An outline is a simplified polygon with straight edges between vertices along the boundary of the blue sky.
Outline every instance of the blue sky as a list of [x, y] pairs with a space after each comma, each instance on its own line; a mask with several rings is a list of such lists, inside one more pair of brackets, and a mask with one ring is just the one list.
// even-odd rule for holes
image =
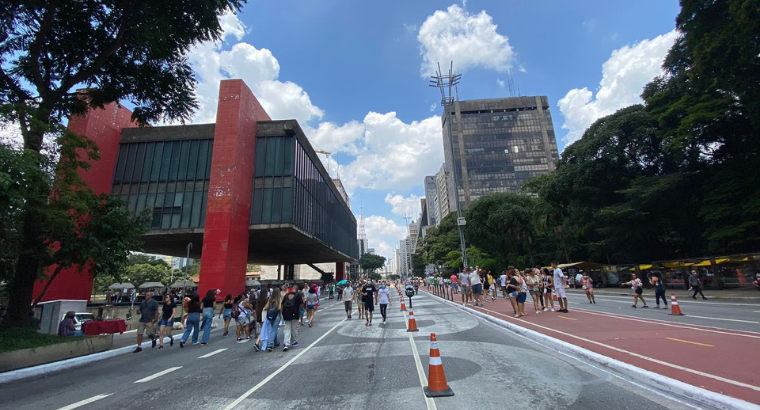
[[510, 76], [522, 95], [548, 95], [560, 151], [597, 118], [639, 101], [640, 88], [660, 71], [661, 60], [675, 39], [674, 20], [680, 8], [676, 0], [609, 1], [605, 0], [480, 1], [454, 2], [426, 1], [394, 1], [378, 2], [323, 0], [283, 0], [275, 2], [251, 0], [238, 15], [224, 16], [225, 37], [222, 43], [198, 45], [189, 55], [199, 80], [198, 94], [202, 107], [193, 122], [213, 122], [219, 79], [243, 77], [274, 119], [298, 118], [316, 149], [333, 152], [328, 161], [333, 175], [338, 171], [349, 191], [357, 219], [362, 205], [370, 245], [388, 257], [405, 233], [403, 214], [418, 216], [424, 175], [433, 175], [443, 164], [439, 94], [428, 86], [428, 63], [439, 61], [446, 68], [453, 59], [455, 71], [464, 74], [459, 91], [461, 100], [510, 96], [505, 84]]

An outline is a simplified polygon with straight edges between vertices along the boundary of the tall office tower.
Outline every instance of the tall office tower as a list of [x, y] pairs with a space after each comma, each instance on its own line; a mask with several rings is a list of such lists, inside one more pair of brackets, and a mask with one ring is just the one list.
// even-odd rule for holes
[[436, 189], [437, 193], [436, 197], [437, 203], [437, 218], [438, 218], [436, 226], [438, 226], [444, 217], [445, 217], [450, 213], [456, 211], [453, 201], [454, 195], [454, 183], [451, 177], [451, 172], [447, 168], [446, 164], [444, 163], [436, 175]]
[[435, 176], [426, 176], [424, 180], [424, 185], [426, 201], [425, 205], [426, 209], [427, 219], [426, 224], [429, 226], [438, 226], [438, 212], [436, 208], [438, 203], [437, 197], [436, 178]]
[[529, 179], [553, 171], [559, 156], [547, 96], [524, 97], [462, 101], [455, 101], [446, 104], [442, 119], [445, 162], [445, 168], [453, 174], [447, 183], [458, 188], [458, 197], [449, 198], [451, 212], [456, 211], [458, 204], [464, 209], [481, 197], [500, 192], [520, 193], [523, 184]]
[[417, 244], [419, 231], [418, 222], [414, 221], [409, 224], [408, 229], [410, 245], [410, 253], [416, 252], [416, 248]]

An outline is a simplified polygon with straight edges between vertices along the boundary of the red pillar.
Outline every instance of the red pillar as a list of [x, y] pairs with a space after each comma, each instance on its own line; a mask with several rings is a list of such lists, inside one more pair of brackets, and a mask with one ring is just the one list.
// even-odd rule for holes
[[202, 298], [208, 289], [221, 289], [220, 295], [243, 293], [244, 288], [247, 259], [255, 151], [256, 129], [256, 121], [269, 121], [270, 118], [258, 101], [242, 80], [225, 80], [220, 83], [220, 87], [209, 185], [208, 204], [206, 213], [200, 275], [199, 292]]
[[[83, 135], [96, 143], [100, 151], [101, 159], [91, 163], [91, 168], [84, 171], [80, 169], [80, 175], [97, 194], [110, 193], [119, 149], [122, 129], [137, 126], [131, 119], [132, 111], [112, 102], [101, 109], [90, 110], [85, 116], [75, 116], [69, 119], [68, 129], [79, 135]], [[61, 271], [46, 293], [42, 301], [61, 299], [84, 300], [89, 300], [92, 292], [93, 282], [89, 274], [89, 269], [85, 268], [81, 273], [77, 268], [72, 268]], [[35, 283], [33, 294], [34, 300], [39, 296], [47, 281], [43, 280]], [[51, 274], [55, 269], [57, 265], [53, 265], [47, 269], [46, 273]]]
[[336, 262], [336, 271], [335, 278], [336, 282], [346, 279], [345, 276], [345, 269], [346, 263], [342, 262], [338, 262], [337, 264]]

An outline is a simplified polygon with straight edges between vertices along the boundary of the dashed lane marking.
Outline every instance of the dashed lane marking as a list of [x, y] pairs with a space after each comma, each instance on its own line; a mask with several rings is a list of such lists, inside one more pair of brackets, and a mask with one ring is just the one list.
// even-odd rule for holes
[[690, 341], [674, 338], [668, 337], [664, 338], [668, 340], [675, 341], [685, 343], [702, 346], [707, 347], [715, 347], [714, 345], [701, 343], [697, 342]]
[[[423, 389], [428, 385], [428, 381], [425, 374], [424, 370], [412, 333], [408, 333], [408, 337], [410, 342], [417, 371], [420, 383]], [[437, 410], [437, 407], [433, 398], [429, 397], [425, 395], [423, 390], [423, 395], [425, 399], [428, 410]], [[404, 317], [404, 321], [408, 323], [408, 317], [407, 312], [402, 312]]]
[[182, 368], [182, 366], [177, 366], [179, 367], [172, 367], [139, 380], [138, 380], [133, 383], [142, 383], [150, 381], [167, 374]]
[[94, 402], [110, 396], [115, 393], [110, 393], [108, 394], [103, 394], [92, 397], [60, 408], [57, 410], [72, 410], [77, 408]]
[[759, 324], [760, 324], [760, 322], [754, 321], [743, 320], [735, 319], [721, 318], [707, 317], [691, 315], [688, 315], [688, 317], [712, 320], [728, 321], [744, 323]]
[[563, 316], [560, 316], [558, 317], [566, 320], [571, 320], [575, 321], [578, 319], [572, 318], [571, 318]]
[[207, 358], [213, 356], [229, 349], [225, 348], [222, 348], [198, 357], [200, 359]]

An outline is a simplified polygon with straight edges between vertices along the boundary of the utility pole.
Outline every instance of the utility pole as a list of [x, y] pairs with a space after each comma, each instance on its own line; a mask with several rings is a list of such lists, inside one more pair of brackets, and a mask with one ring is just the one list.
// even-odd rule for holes
[[[453, 60], [450, 69], [447, 75], [443, 75], [439, 63], [438, 70], [435, 76], [431, 76], [430, 87], [438, 88], [441, 93], [441, 104], [444, 108], [443, 116], [445, 117], [451, 108], [448, 107], [454, 107], [457, 117], [459, 117], [458, 90], [457, 86], [461, 79], [462, 74], [455, 74], [453, 70]], [[466, 224], [465, 218], [462, 215], [462, 208], [460, 202], [459, 187], [459, 183], [455, 167], [454, 144], [451, 126], [451, 121], [447, 121], [446, 126], [450, 128], [449, 136], [449, 140], [451, 159], [451, 168], [453, 175], [455, 194], [456, 199], [455, 203], [457, 210], [457, 224], [460, 243], [463, 267], [468, 267], [466, 250], [466, 246], [463, 228]], [[463, 147], [463, 136], [461, 132], [461, 119], [457, 125], [457, 136], [461, 147]], [[465, 194], [467, 202], [469, 202], [469, 190], [465, 188]], [[452, 94], [452, 87], [456, 92], [456, 104], [455, 98]], [[464, 159], [464, 153], [460, 149], [460, 153]]]

